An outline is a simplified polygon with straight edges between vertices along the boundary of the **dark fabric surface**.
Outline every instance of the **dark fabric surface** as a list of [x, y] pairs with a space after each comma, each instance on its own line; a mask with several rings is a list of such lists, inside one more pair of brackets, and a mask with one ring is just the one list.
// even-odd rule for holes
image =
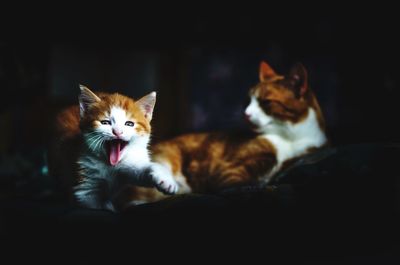
[[193, 252], [222, 253], [217, 249], [228, 246], [228, 255], [251, 253], [252, 257], [265, 257], [267, 251], [280, 259], [306, 257], [340, 257], [356, 255], [379, 255], [389, 252], [389, 256], [397, 254], [399, 217], [399, 184], [400, 144], [359, 144], [327, 149], [303, 159], [288, 170], [282, 173], [273, 185], [232, 189], [213, 195], [194, 194], [174, 196], [159, 202], [133, 207], [122, 213], [82, 209], [70, 206], [50, 198], [31, 200], [24, 198], [3, 200], [0, 204], [0, 229], [3, 239], [7, 238], [8, 245], [16, 247], [27, 246], [31, 248], [46, 246], [57, 252], [85, 253], [89, 250], [142, 254], [152, 246], [169, 247]]

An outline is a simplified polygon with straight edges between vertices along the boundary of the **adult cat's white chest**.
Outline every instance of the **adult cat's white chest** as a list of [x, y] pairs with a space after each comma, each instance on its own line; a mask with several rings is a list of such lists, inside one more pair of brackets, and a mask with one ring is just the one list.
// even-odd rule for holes
[[325, 134], [321, 129], [318, 122], [315, 111], [311, 108], [309, 108], [307, 117], [302, 121], [296, 124], [293, 124], [289, 122], [285, 122], [284, 126], [281, 126], [273, 128], [261, 136], [273, 144], [276, 150], [277, 163], [273, 170], [268, 174], [267, 178], [269, 178], [279, 170], [284, 162], [290, 159], [306, 154], [310, 148], [316, 148], [320, 147], [326, 143], [327, 139]]

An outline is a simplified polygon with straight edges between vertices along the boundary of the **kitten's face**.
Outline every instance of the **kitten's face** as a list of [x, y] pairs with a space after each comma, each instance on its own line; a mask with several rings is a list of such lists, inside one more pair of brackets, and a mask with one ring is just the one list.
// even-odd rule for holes
[[89, 149], [94, 152], [106, 151], [110, 164], [114, 166], [119, 163], [127, 146], [135, 144], [143, 145], [146, 149], [151, 130], [150, 123], [155, 102], [156, 94], [153, 92], [137, 101], [119, 94], [109, 94], [101, 93], [95, 94], [85, 87], [81, 86], [81, 94], [79, 98], [80, 103], [81, 123], [81, 127], [87, 144]]
[[292, 69], [289, 75], [285, 76], [276, 75], [270, 66], [263, 62], [260, 67], [260, 83], [251, 89], [249, 93], [250, 98], [250, 102], [245, 111], [246, 117], [253, 127], [256, 132], [261, 133], [267, 133], [274, 129], [281, 129], [287, 126], [301, 122], [307, 116], [309, 104], [306, 98], [308, 90], [307, 85], [307, 75], [304, 68], [300, 65], [295, 65]]

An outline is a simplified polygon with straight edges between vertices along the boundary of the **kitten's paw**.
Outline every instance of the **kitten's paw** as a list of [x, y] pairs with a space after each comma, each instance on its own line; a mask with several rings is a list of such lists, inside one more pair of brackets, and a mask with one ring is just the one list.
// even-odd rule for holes
[[179, 189], [179, 185], [178, 184], [173, 178], [169, 170], [165, 167], [157, 164], [158, 165], [153, 166], [151, 174], [154, 182], [157, 189], [165, 194], [172, 195], [177, 193]]
[[166, 194], [171, 195], [175, 194], [178, 192], [179, 188], [178, 184], [172, 179], [172, 180], [167, 179], [163, 179], [156, 183], [156, 188], [160, 191]]

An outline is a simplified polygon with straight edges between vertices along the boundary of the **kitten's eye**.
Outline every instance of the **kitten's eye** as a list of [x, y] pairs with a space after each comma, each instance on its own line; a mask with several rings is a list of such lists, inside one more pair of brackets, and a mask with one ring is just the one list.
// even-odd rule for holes
[[127, 126], [133, 127], [134, 126], [134, 122], [128, 121], [124, 124]]
[[111, 122], [108, 120], [104, 120], [100, 121], [102, 125], [111, 125]]

